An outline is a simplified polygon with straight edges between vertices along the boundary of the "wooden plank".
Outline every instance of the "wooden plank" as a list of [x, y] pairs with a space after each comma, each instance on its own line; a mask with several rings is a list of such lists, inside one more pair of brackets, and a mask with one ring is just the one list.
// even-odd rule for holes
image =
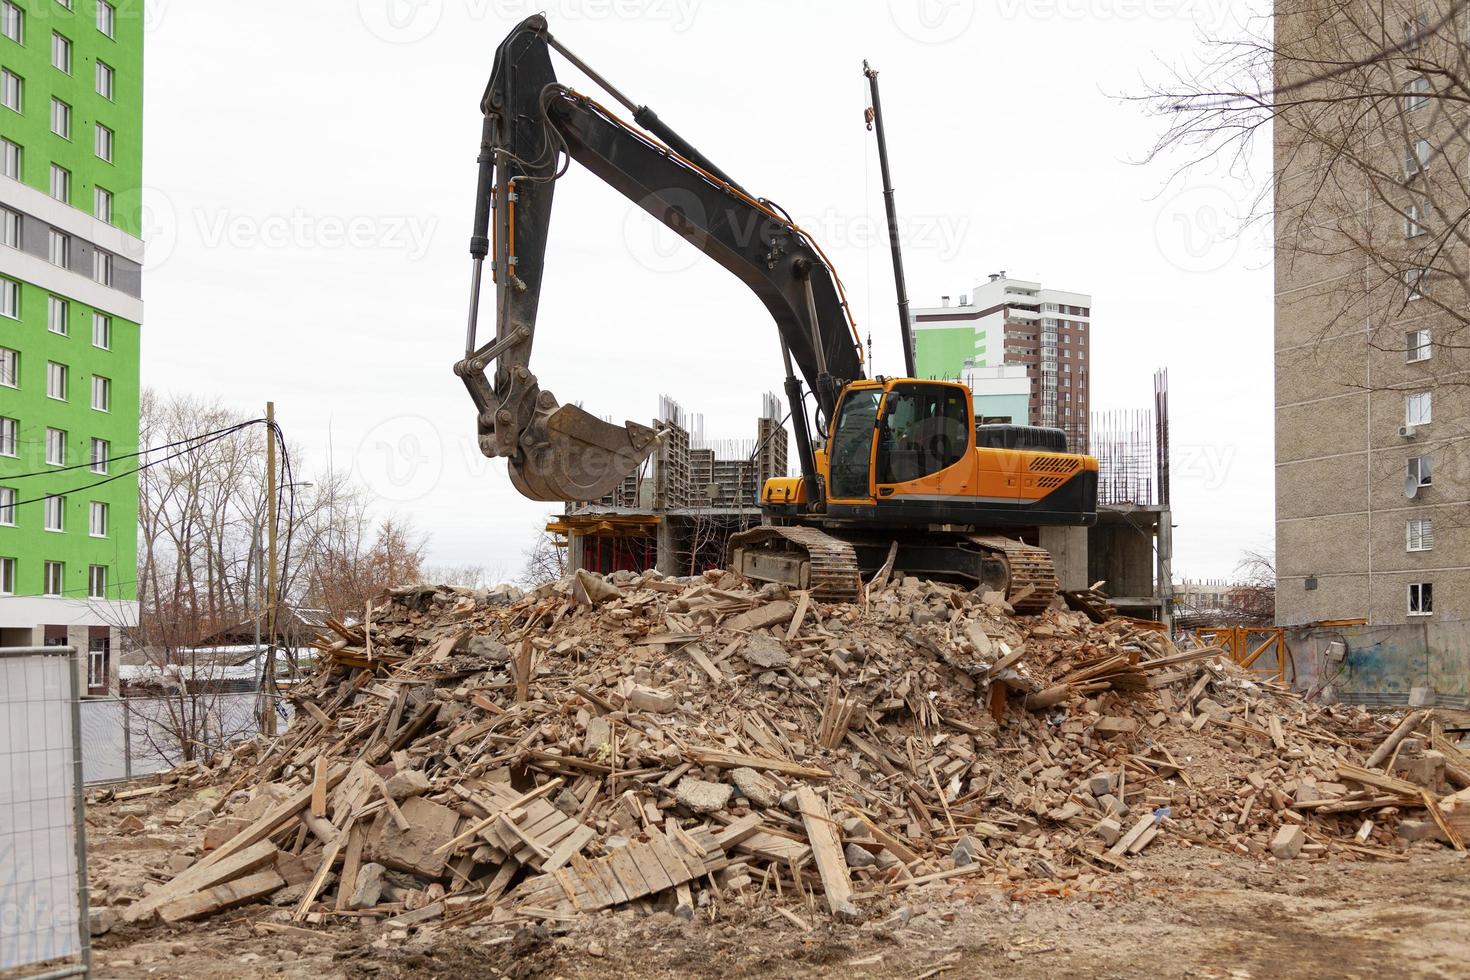
[[784, 760], [744, 754], [711, 748], [694, 748], [688, 751], [688, 758], [699, 765], [711, 765], [719, 768], [732, 769], [745, 767], [775, 772], [790, 776], [808, 779], [828, 779], [832, 776], [831, 772], [820, 768], [804, 766]]
[[1121, 858], [1124, 854], [1154, 823], [1154, 817], [1152, 813], [1148, 813], [1139, 819], [1137, 823], [1121, 838], [1111, 847], [1107, 854], [1115, 859]]
[[810, 602], [810, 591], [801, 591], [799, 596], [796, 608], [787, 630], [786, 640], [790, 641], [795, 639], [799, 632], [808, 610]]
[[648, 885], [651, 894], [656, 894], [673, 887], [675, 881], [671, 879], [656, 855], [648, 845], [634, 842], [624, 849], [637, 866], [640, 874]]
[[[317, 871], [292, 916], [293, 921], [300, 921], [304, 920], [344, 846], [347, 834], [339, 834], [335, 840], [324, 848], [322, 861]], [[351, 826], [347, 830], [355, 829], [355, 817], [348, 817]]]
[[576, 875], [590, 895], [595, 906], [601, 908], [615, 904], [619, 900], [612, 893], [602, 877], [589, 866], [593, 863], [580, 855], [572, 855], [569, 870]]
[[543, 872], [553, 872], [560, 868], [569, 861], [572, 855], [580, 852], [596, 835], [595, 831], [583, 825], [578, 825], [552, 852], [551, 856], [546, 859], [542, 867]]
[[802, 820], [822, 882], [830, 913], [836, 916], [853, 919], [861, 915], [851, 900], [852, 890], [851, 881], [836, 828], [825, 806], [810, 786], [802, 785], [797, 788], [797, 800]]
[[867, 828], [872, 836], [876, 840], [906, 865], [920, 859], [919, 855], [900, 840], [872, 822], [860, 812], [857, 817]]
[[328, 757], [322, 753], [315, 761], [314, 775], [310, 805], [311, 812], [314, 817], [323, 818], [327, 816], [327, 785]]
[[1428, 711], [1414, 711], [1409, 713], [1369, 757], [1363, 767], [1371, 770], [1381, 765], [1407, 736], [1418, 727], [1428, 715]]
[[261, 899], [285, 886], [285, 881], [273, 867], [238, 879], [218, 884], [207, 889], [173, 900], [158, 909], [159, 918], [166, 923], [175, 923], [194, 919], [229, 908]]
[[[121, 913], [126, 922], [136, 922], [150, 916], [161, 906], [257, 870], [275, 860], [278, 850], [269, 840], [260, 840], [225, 859], [211, 861], [205, 859], [182, 872], [173, 880], [163, 885], [141, 900], [126, 907]], [[223, 850], [223, 846], [211, 853], [218, 854]]]
[[627, 848], [613, 849], [606, 859], [606, 866], [618, 882], [629, 899], [636, 899], [649, 893], [649, 886], [637, 869], [636, 864], [626, 852]]
[[715, 841], [722, 850], [727, 850], [761, 830], [763, 822], [761, 814], [750, 814], [737, 820], [715, 835]]
[[361, 866], [361, 860], [365, 836], [363, 828], [355, 821], [349, 831], [344, 857], [343, 868], [340, 878], [335, 904], [336, 911], [349, 911], [351, 897], [356, 888], [357, 877]]

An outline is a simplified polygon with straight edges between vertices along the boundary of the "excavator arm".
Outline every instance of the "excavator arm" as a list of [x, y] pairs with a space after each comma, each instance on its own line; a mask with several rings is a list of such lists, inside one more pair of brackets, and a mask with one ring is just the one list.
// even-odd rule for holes
[[[573, 405], [560, 405], [529, 368], [555, 183], [574, 160], [727, 269], [756, 294], [775, 322], [787, 373], [786, 390], [802, 470], [810, 488], [818, 485], [802, 381], [815, 397], [818, 420], [830, 419], [843, 386], [864, 376], [862, 355], [838, 280], [816, 244], [775, 205], [753, 197], [644, 106], [636, 106], [552, 38], [540, 15], [526, 19], [501, 43], [481, 108], [484, 115], [472, 250], [474, 268], [465, 358], [455, 365], [477, 407], [480, 450], [487, 456], [507, 456], [513, 485], [531, 500], [593, 500], [610, 492], [655, 449], [657, 431], [632, 421], [619, 428]], [[597, 102], [556, 82], [550, 55], [554, 47], [632, 113], [636, 127]], [[483, 263], [491, 260], [495, 289], [494, 338], [480, 346], [477, 334]]]

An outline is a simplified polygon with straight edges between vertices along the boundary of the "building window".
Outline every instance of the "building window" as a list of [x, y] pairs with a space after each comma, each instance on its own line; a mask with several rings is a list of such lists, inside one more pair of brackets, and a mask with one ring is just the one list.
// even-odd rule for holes
[[6, 317], [18, 319], [19, 315], [19, 285], [14, 281], [0, 277], [0, 314]]
[[52, 37], [51, 57], [53, 67], [67, 74], [71, 74], [72, 68], [72, 45], [70, 40], [60, 33], [53, 32]]
[[0, 417], [0, 455], [15, 458], [18, 454], [18, 423], [16, 419], [7, 417]]
[[0, 385], [13, 388], [18, 387], [18, 380], [19, 352], [9, 348], [0, 347]]
[[1427, 171], [1433, 155], [1433, 151], [1428, 141], [1420, 138], [1410, 145], [1405, 152], [1404, 163], [1405, 178], [1412, 178]]
[[114, 132], [109, 128], [99, 123], [95, 127], [95, 152], [97, 157], [106, 162], [112, 163], [113, 156]]
[[[106, 636], [94, 636], [89, 638], [88, 651], [88, 694], [106, 694], [110, 685], [110, 639]], [[93, 627], [94, 631], [100, 629]]]
[[8, 139], [0, 138], [0, 175], [16, 180], [20, 180], [21, 162], [21, 146]]
[[102, 599], [107, 597], [107, 567], [102, 565], [90, 565], [89, 570], [89, 578], [88, 597], [94, 599]]
[[66, 466], [66, 441], [67, 433], [63, 430], [47, 428], [46, 433], [46, 461], [47, 465]]
[[52, 163], [50, 170], [50, 195], [55, 199], [63, 203], [70, 203], [70, 171]]
[[108, 504], [104, 502], [91, 501], [89, 512], [89, 534], [93, 537], [106, 537], [108, 533], [108, 517], [109, 511]]
[[56, 597], [63, 595], [64, 591], [64, 563], [54, 561], [45, 561], [44, 566], [44, 576], [43, 591], [45, 596]]
[[1426, 205], [1412, 204], [1406, 209], [1404, 224], [1406, 238], [1420, 237], [1426, 233], [1426, 224], [1429, 219], [1430, 207]]
[[46, 531], [59, 532], [64, 531], [64, 509], [65, 497], [57, 495], [44, 497], [44, 527]]
[[1426, 456], [1410, 457], [1407, 464], [1407, 473], [1409, 485], [1417, 487], [1427, 487], [1432, 485], [1432, 470], [1430, 457]]
[[1428, 33], [1428, 14], [1419, 14], [1412, 19], [1404, 22], [1404, 42], [1402, 46], [1404, 50], [1415, 50], [1422, 45]]
[[69, 268], [70, 262], [71, 241], [69, 235], [51, 228], [48, 239], [48, 257], [51, 264], [63, 268]]
[[1433, 549], [1433, 525], [1431, 519], [1412, 519], [1407, 522], [1406, 541], [1406, 549], [1411, 552], [1424, 551], [1429, 551]]
[[1429, 328], [1408, 331], [1406, 335], [1406, 361], [1412, 363], [1427, 360], [1432, 356], [1431, 331]]
[[18, 213], [7, 208], [0, 207], [0, 245], [18, 249], [20, 245], [20, 231], [21, 219]]
[[18, 44], [23, 44], [24, 34], [24, 13], [20, 7], [10, 0], [6, 0], [0, 7], [0, 33], [10, 40]]
[[7, 69], [0, 71], [0, 104], [18, 113], [23, 111], [23, 80], [17, 75]]
[[92, 324], [92, 342], [94, 347], [106, 350], [110, 349], [112, 321], [110, 315], [94, 312]]
[[0, 488], [0, 525], [11, 527], [16, 526], [17, 499], [17, 491], [13, 488]]
[[1407, 111], [1413, 111], [1423, 106], [1428, 100], [1427, 94], [1430, 90], [1430, 83], [1427, 76], [1419, 75], [1409, 81], [1408, 92], [1404, 99], [1404, 106]]
[[1420, 392], [1406, 395], [1405, 402], [1405, 425], [1410, 427], [1428, 424], [1432, 421], [1432, 392]]
[[1411, 616], [1426, 616], [1433, 613], [1433, 600], [1432, 583], [1409, 583], [1408, 588], [1407, 614]]
[[100, 187], [94, 187], [94, 214], [97, 219], [107, 223], [112, 223], [113, 209], [113, 196], [111, 192]]
[[15, 558], [0, 558], [0, 595], [14, 595], [15, 589]]
[[115, 73], [113, 68], [100, 60], [96, 61], [96, 90], [97, 94], [110, 101], [114, 98]]
[[1428, 271], [1423, 269], [1412, 269], [1403, 271], [1402, 275], [1407, 294], [1407, 299], [1411, 301], [1422, 299], [1427, 292], [1428, 280]]
[[55, 362], [48, 362], [47, 369], [47, 396], [55, 400], [66, 401], [68, 393], [68, 369], [66, 365]]
[[116, 15], [114, 6], [106, 0], [98, 0], [97, 9], [97, 29], [106, 36], [112, 39], [115, 35], [115, 23]]
[[51, 101], [51, 129], [54, 134], [69, 140], [71, 135], [71, 109], [70, 105], [58, 99], [53, 97]]
[[91, 472], [103, 475], [107, 474], [110, 455], [110, 443], [106, 440], [94, 438], [91, 441]]
[[69, 300], [52, 295], [48, 297], [48, 330], [59, 335], [67, 335], [69, 331]]
[[98, 249], [93, 251], [93, 277], [94, 281], [105, 286], [113, 286], [113, 255]]
[[92, 408], [97, 411], [110, 412], [111, 394], [110, 379], [94, 375], [92, 379]]

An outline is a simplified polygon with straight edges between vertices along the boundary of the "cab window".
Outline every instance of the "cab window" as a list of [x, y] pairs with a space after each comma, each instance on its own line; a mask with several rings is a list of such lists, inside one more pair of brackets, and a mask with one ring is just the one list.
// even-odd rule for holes
[[970, 417], [969, 400], [963, 389], [936, 385], [895, 386], [888, 395], [879, 426], [878, 470], [877, 482], [881, 484], [904, 483], [934, 474], [961, 461], [969, 447]]
[[839, 411], [831, 447], [831, 480], [830, 495], [835, 498], [844, 499], [868, 497], [870, 493], [870, 471], [873, 431], [881, 393], [879, 389], [852, 391], [843, 401]]

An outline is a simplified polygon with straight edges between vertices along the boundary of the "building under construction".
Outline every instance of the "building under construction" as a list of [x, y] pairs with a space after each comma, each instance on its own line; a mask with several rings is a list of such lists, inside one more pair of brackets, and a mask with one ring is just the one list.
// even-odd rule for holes
[[777, 395], [767, 393], [751, 439], [707, 440], [702, 415], [690, 413], [667, 395], [660, 398], [658, 419], [666, 427], [658, 448], [641, 467], [608, 496], [592, 503], [568, 505], [568, 511], [547, 527], [569, 551], [568, 565], [605, 573], [618, 570], [642, 571], [653, 567], [669, 575], [689, 575], [724, 565], [729, 535], [760, 524], [759, 493], [767, 478], [788, 475], [788, 434], [782, 423], [783, 403]]

